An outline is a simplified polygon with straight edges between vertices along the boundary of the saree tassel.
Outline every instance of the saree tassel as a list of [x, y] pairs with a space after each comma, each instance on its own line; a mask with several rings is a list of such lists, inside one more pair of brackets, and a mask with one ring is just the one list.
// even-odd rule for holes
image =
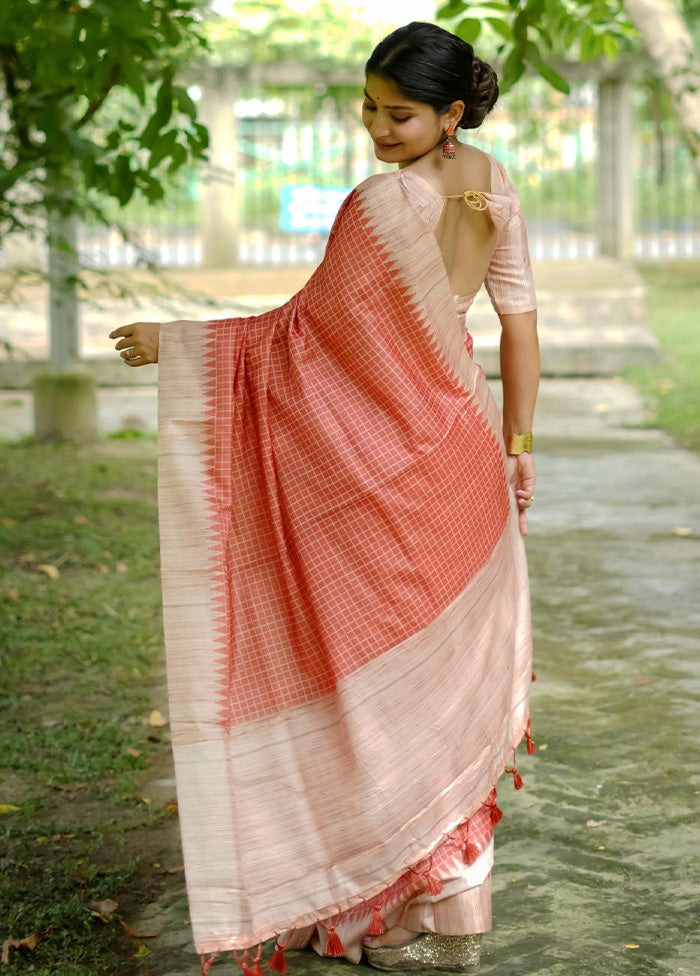
[[265, 976], [260, 964], [262, 953], [262, 943], [259, 943], [258, 950], [253, 960], [253, 966], [251, 972], [253, 976]]
[[518, 772], [516, 762], [515, 751], [513, 754], [513, 765], [510, 769], [506, 767], [505, 772], [513, 775], [513, 780], [515, 789], [520, 790], [523, 785], [523, 781], [521, 776]]
[[534, 754], [535, 750], [535, 745], [531, 733], [531, 721], [532, 720], [528, 719], [527, 726], [525, 734], [527, 741], [527, 751], [528, 755]]
[[326, 944], [324, 955], [334, 957], [339, 957], [344, 956], [345, 951], [340, 938], [336, 931], [335, 926], [331, 926], [329, 930], [329, 937]]
[[236, 961], [241, 967], [243, 971], [244, 976], [253, 976], [253, 972], [248, 964], [248, 949], [246, 948], [243, 953], [242, 958], [239, 957], [235, 950], [233, 950], [233, 956]]
[[371, 920], [365, 934], [369, 936], [375, 936], [384, 934], [385, 930], [381, 914], [381, 905], [371, 905], [368, 907], [372, 908], [373, 912]]
[[275, 950], [268, 963], [268, 971], [272, 973], [285, 974], [289, 973], [284, 952], [287, 942], [280, 944], [276, 935], [275, 940]]
[[480, 849], [474, 842], [468, 841], [465, 846], [464, 857], [465, 863], [470, 865], [476, 862], [481, 853]]
[[426, 877], [426, 890], [429, 894], [433, 895], [441, 893], [443, 889], [443, 885], [440, 881], [429, 874]]
[[534, 672], [532, 672], [531, 680], [534, 682], [535, 680], [536, 682], [536, 676]]
[[205, 953], [200, 953], [201, 971], [201, 976], [207, 976], [211, 967], [213, 963], [220, 954], [221, 950], [218, 950], [212, 954], [208, 960], [205, 959]]

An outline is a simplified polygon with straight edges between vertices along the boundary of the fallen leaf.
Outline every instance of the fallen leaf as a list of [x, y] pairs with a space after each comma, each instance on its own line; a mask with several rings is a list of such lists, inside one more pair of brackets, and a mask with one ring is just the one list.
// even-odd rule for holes
[[594, 828], [602, 825], [608, 822], [606, 819], [597, 821], [591, 819], [586, 822], [586, 826]]
[[640, 948], [640, 944], [635, 944], [629, 943], [631, 944], [626, 944], [624, 948], [627, 949], [636, 949]]
[[161, 868], [161, 866], [162, 866], [160, 862], [153, 862], [152, 865], [153, 868]]
[[118, 904], [115, 900], [107, 898], [100, 901], [89, 902], [86, 907], [95, 915], [99, 916], [104, 921], [111, 922], [113, 913], [117, 910]]
[[128, 754], [135, 758], [137, 758], [141, 756], [141, 752], [139, 750], [132, 748], [128, 748], [127, 750]]
[[128, 571], [128, 567], [126, 563], [122, 561], [117, 561], [115, 564], [115, 569], [117, 573], [125, 573]]
[[145, 797], [141, 797], [142, 802], [150, 806], [152, 802], [152, 799], [150, 798]]
[[103, 608], [107, 614], [113, 618], [119, 619], [119, 613], [112, 607], [108, 604], [103, 604]]
[[11, 804], [0, 804], [0, 814], [5, 814], [19, 811], [21, 808], [18, 806]]
[[158, 934], [156, 933], [145, 933], [139, 932], [134, 929], [126, 922], [120, 918], [119, 921], [126, 932], [131, 936], [137, 939], [152, 938], [156, 938]]
[[5, 593], [9, 598], [15, 602], [19, 602], [19, 593], [18, 589], [9, 587], [5, 589]]
[[167, 720], [159, 710], [155, 709], [150, 713], [149, 720], [149, 726], [156, 728], [162, 727], [168, 724]]
[[50, 578], [54, 580], [59, 578], [60, 572], [55, 565], [47, 564], [40, 564], [37, 566], [37, 570], [46, 573]]
[[603, 845], [599, 845], [597, 849], [600, 851], [602, 851], [606, 850], [606, 847]]
[[650, 679], [641, 679], [636, 682], [637, 687], [638, 686], [649, 685], [650, 683]]
[[0, 958], [0, 962], [5, 965], [9, 964], [9, 950], [12, 948], [24, 948], [34, 950], [39, 942], [54, 931], [54, 927], [50, 925], [47, 929], [34, 933], [22, 939], [15, 940], [11, 939], [5, 940], [2, 947], [2, 952]]
[[152, 952], [149, 948], [144, 942], [139, 945], [138, 952], [134, 953], [134, 957], [141, 957], [149, 954]]
[[104, 574], [108, 574], [110, 570], [108, 565], [100, 563], [95, 566], [96, 570], [100, 573]]
[[58, 789], [72, 797], [79, 792], [81, 792], [89, 787], [89, 782], [77, 782], [70, 784], [54, 784], [54, 788]]
[[90, 525], [91, 523], [89, 519], [83, 515], [79, 514], [73, 517], [73, 523], [79, 525]]
[[167, 869], [167, 873], [172, 874], [176, 874], [184, 872], [184, 864], [173, 868]]
[[33, 502], [30, 504], [30, 508], [33, 512], [40, 513], [47, 511], [47, 505], [43, 503], [37, 502]]
[[542, 744], [538, 746], [538, 749], [541, 751], [546, 751], [548, 747], [548, 745], [546, 744]]
[[8, 517], [2, 517], [2, 523], [5, 527], [10, 528], [15, 526], [18, 524], [16, 519]]
[[31, 563], [35, 562], [39, 559], [36, 554], [32, 552], [22, 553], [18, 558], [18, 561], [24, 563]]
[[685, 537], [692, 535], [693, 531], [691, 527], [684, 527], [674, 526], [671, 530], [673, 534], [678, 536]]

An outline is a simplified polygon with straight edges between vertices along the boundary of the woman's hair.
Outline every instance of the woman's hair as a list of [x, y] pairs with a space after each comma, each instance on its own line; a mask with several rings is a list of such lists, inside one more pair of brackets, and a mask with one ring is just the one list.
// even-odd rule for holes
[[365, 65], [365, 76], [372, 74], [394, 82], [403, 96], [411, 100], [429, 104], [440, 114], [446, 111], [452, 102], [462, 99], [465, 103], [465, 110], [458, 126], [464, 128], [478, 128], [496, 102], [499, 92], [496, 73], [489, 64], [476, 57], [472, 46], [447, 30], [427, 22], [412, 22], [388, 34], [376, 47]]

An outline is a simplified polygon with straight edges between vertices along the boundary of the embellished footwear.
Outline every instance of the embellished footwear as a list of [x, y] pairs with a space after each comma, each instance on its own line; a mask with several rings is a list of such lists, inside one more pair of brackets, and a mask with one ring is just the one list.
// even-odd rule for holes
[[465, 935], [444, 935], [436, 933], [427, 932], [417, 934], [413, 939], [396, 946], [363, 946], [369, 966], [382, 970], [404, 972], [433, 969], [457, 972], [468, 972], [473, 970], [479, 965], [481, 946], [481, 934]]

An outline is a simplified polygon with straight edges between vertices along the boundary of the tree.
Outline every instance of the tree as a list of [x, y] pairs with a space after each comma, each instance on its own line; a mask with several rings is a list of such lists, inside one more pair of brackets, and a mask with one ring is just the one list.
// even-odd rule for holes
[[686, 0], [682, 9], [672, 0], [583, 0], [573, 3], [568, 0], [486, 0], [450, 0], [438, 12], [438, 18], [453, 20], [452, 29], [465, 40], [473, 43], [484, 26], [498, 36], [503, 68], [500, 81], [503, 92], [512, 87], [530, 65], [558, 90], [568, 92], [568, 82], [552, 67], [551, 60], [565, 55], [569, 60], [588, 61], [602, 56], [613, 62], [623, 50], [631, 54], [639, 51], [639, 44], [651, 60], [660, 79], [669, 93], [683, 135], [693, 156], [696, 172], [700, 181], [700, 70], [691, 25], [700, 15], [698, 0]]
[[625, 0], [626, 10], [637, 31], [658, 75], [669, 94], [685, 139], [691, 151], [697, 177], [700, 181], [700, 72], [698, 55], [690, 29], [676, 6], [669, 0]]
[[198, 122], [196, 106], [176, 79], [176, 71], [206, 47], [196, 0], [6, 0], [0, 7], [0, 82], [6, 112], [0, 119], [0, 234], [2, 239], [17, 231], [48, 235], [51, 302], [51, 367], [56, 372], [68, 373], [78, 362], [76, 217], [90, 215], [106, 220], [103, 201], [111, 197], [123, 205], [138, 191], [152, 201], [163, 197], [163, 175], [203, 156], [208, 142], [207, 130]]

